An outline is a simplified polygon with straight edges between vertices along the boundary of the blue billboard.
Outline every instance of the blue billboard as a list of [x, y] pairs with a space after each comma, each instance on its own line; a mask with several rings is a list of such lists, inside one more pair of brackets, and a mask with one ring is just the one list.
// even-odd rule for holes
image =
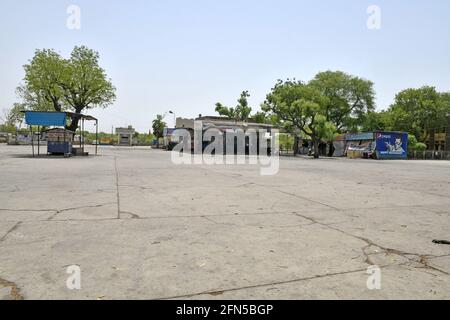
[[375, 136], [376, 142], [376, 146], [377, 158], [382, 159], [407, 159], [408, 139], [408, 134], [400, 132], [376, 132]]

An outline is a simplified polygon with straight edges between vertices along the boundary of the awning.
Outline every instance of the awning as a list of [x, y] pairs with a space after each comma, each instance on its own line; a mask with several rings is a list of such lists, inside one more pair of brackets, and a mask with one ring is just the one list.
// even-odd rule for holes
[[29, 111], [25, 111], [25, 122], [27, 125], [42, 126], [66, 126], [66, 112], [45, 112]]

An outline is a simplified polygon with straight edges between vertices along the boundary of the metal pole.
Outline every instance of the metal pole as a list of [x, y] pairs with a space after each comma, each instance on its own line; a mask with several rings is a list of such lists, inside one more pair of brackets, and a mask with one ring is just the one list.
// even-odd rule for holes
[[38, 157], [40, 154], [40, 126], [38, 126]]
[[[64, 138], [63, 142], [64, 141], [63, 147], [64, 151], [66, 151], [66, 131], [64, 127], [63, 131], [64, 129], [64, 133], [63, 140]], [[67, 152], [65, 152], [64, 153], [64, 157], [65, 157]]]
[[98, 142], [98, 120], [96, 120], [96, 140], [95, 151], [96, 156], [97, 154], [99, 140]]
[[81, 123], [79, 126], [79, 146], [81, 150], [82, 146], [82, 142], [81, 137], [82, 132], [80, 131], [82, 131], [81, 127]]
[[33, 134], [32, 125], [30, 125], [30, 135], [32, 147], [32, 152], [33, 158], [35, 157], [34, 148], [34, 143]]
[[85, 143], [84, 130], [84, 118], [82, 118], [82, 141], [83, 145], [82, 150], [84, 156]]

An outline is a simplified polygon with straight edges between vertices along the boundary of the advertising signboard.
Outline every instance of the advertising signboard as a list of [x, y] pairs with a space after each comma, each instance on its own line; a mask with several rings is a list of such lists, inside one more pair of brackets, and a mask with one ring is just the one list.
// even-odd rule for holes
[[400, 132], [376, 132], [375, 136], [376, 140], [376, 145], [377, 157], [380, 159], [407, 159], [408, 138], [408, 134]]

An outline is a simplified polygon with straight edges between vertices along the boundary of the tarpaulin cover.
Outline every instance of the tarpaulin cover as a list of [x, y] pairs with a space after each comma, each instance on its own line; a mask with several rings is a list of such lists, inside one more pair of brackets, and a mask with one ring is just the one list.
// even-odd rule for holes
[[62, 112], [25, 112], [25, 121], [27, 125], [44, 126], [66, 126], [66, 113]]

